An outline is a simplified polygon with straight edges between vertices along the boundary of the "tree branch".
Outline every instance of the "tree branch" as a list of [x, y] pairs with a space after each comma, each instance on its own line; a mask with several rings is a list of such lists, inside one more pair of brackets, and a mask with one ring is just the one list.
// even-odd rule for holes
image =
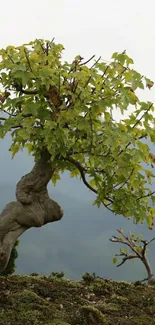
[[22, 85], [15, 85], [15, 89], [20, 92], [27, 95], [37, 95], [38, 93], [38, 91], [34, 89], [35, 90], [26, 90], [22, 88]]
[[[116, 266], [119, 267], [124, 264], [127, 260], [138, 258], [140, 258], [138, 256], [134, 255], [130, 255], [125, 257], [122, 259], [122, 262], [119, 262], [121, 263]], [[116, 254], [115, 256], [117, 256]]]
[[31, 67], [30, 61], [28, 55], [28, 54], [25, 48], [24, 49], [25, 55], [29, 68], [32, 73], [33, 73], [33, 71]]
[[[87, 187], [93, 192], [96, 194], [98, 194], [98, 191], [89, 184], [86, 179], [85, 175], [84, 168], [79, 162], [75, 160], [71, 157], [66, 157], [68, 158], [63, 157], [63, 159], [67, 161], [76, 166], [79, 171], [83, 182], [86, 186]], [[113, 202], [114, 201], [107, 197], [104, 197], [105, 201], [106, 200], [112, 204]], [[103, 205], [109, 210], [112, 212], [115, 212], [109, 208], [107, 203], [107, 206], [102, 200]]]
[[[146, 115], [153, 105], [153, 103], [151, 103], [147, 110], [143, 113], [145, 114], [142, 114], [142, 115], [135, 123], [132, 128], [133, 129], [137, 126], [144, 116]], [[125, 151], [131, 144], [131, 142], [128, 142], [124, 149], [123, 149], [118, 153], [117, 157], [120, 156], [124, 151], [125, 153]], [[142, 138], [141, 136], [140, 138]]]
[[139, 200], [143, 198], [153, 196], [151, 195], [155, 194], [155, 191], [152, 192], [147, 194], [136, 199]]
[[91, 61], [95, 56], [94, 54], [93, 56], [86, 61], [80, 64], [79, 66], [81, 66], [85, 65]]
[[122, 185], [118, 184], [117, 184], [113, 187], [115, 188], [120, 185], [121, 186], [117, 189], [119, 190], [123, 188], [127, 183], [130, 179], [134, 171], [134, 168], [133, 168], [130, 174], [127, 179], [126, 179]]
[[8, 57], [13, 64], [14, 64], [14, 62], [12, 58], [8, 53], [6, 50], [5, 52], [8, 56]]
[[9, 112], [2, 108], [1, 107], [1, 111], [6, 114], [10, 116], [11, 117], [17, 117], [17, 114], [13, 114]]
[[81, 177], [83, 182], [90, 190], [96, 194], [97, 194], [97, 190], [92, 187], [86, 180], [86, 179], [83, 166], [76, 160], [71, 157], [67, 157], [69, 158], [63, 158], [66, 160], [77, 167], [77, 168], [80, 172]]
[[[127, 246], [133, 251], [135, 255], [132, 255], [125, 252], [121, 252], [120, 254], [115, 254], [115, 256], [123, 256], [122, 261], [116, 266], [118, 267], [125, 263], [126, 261], [130, 259], [139, 258], [142, 262], [144, 265], [148, 275], [148, 285], [150, 281], [152, 281], [153, 274], [152, 273], [151, 267], [149, 263], [149, 261], [146, 255], [146, 249], [149, 243], [150, 244], [154, 239], [155, 241], [155, 237], [153, 238], [149, 241], [141, 239], [139, 238], [141, 237], [133, 238], [131, 233], [129, 233], [129, 237], [124, 235], [123, 230], [119, 229], [117, 229], [117, 232], [120, 233], [123, 238], [115, 237], [117, 236], [112, 236], [112, 238], [108, 239], [112, 242], [121, 243]], [[142, 243], [141, 247], [137, 244]]]

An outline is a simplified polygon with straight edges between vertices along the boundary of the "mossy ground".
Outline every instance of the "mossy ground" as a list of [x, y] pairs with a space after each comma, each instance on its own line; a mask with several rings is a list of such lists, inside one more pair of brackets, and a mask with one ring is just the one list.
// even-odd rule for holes
[[124, 282], [119, 282], [96, 278], [90, 278], [77, 282], [50, 276], [51, 277], [31, 276], [16, 276], [0, 277], [0, 325], [64, 325], [141, 325], [155, 325], [155, 287], [144, 284], [132, 284]]

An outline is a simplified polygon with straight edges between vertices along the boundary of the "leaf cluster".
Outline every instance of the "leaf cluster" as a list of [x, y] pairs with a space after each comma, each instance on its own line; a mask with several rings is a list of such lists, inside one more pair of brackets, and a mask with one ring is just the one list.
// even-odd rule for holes
[[[69, 170], [71, 177], [80, 176], [85, 185], [96, 194], [95, 205], [103, 204], [111, 211], [117, 214], [122, 214], [128, 218], [133, 217], [135, 222], [147, 220], [148, 225], [151, 229], [155, 210], [153, 206], [155, 197], [150, 188], [154, 178], [154, 174], [151, 168], [155, 160], [151, 155], [149, 147], [143, 140], [145, 138], [154, 143], [155, 139], [154, 127], [155, 119], [153, 115], [154, 107], [151, 102], [143, 102], [138, 98], [137, 89], [152, 88], [153, 82], [136, 71], [132, 68], [133, 60], [125, 53], [114, 53], [109, 64], [98, 58], [92, 57], [86, 61], [78, 54], [71, 63], [63, 61], [63, 45], [54, 42], [39, 39], [18, 47], [12, 46], [0, 50], [0, 79], [2, 91], [0, 95], [0, 137], [2, 138], [9, 132], [12, 137], [11, 151], [13, 156], [20, 150], [24, 148], [37, 159], [42, 149], [46, 147], [50, 153], [52, 162], [55, 167], [55, 172], [52, 178], [54, 185], [60, 177], [60, 173]], [[127, 118], [120, 121], [114, 120], [115, 113], [124, 114], [129, 111], [132, 106], [132, 112]]]

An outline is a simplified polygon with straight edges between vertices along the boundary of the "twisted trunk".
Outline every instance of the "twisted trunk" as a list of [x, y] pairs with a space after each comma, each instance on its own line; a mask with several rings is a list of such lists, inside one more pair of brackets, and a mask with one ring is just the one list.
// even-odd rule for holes
[[16, 201], [8, 203], [3, 210], [0, 215], [0, 272], [2, 272], [6, 267], [9, 261], [10, 255], [13, 247], [18, 237], [24, 232], [28, 229], [32, 227], [40, 227], [48, 223], [60, 220], [63, 216], [63, 212], [61, 208], [58, 203], [51, 199], [48, 194], [47, 186], [54, 172], [54, 169], [50, 160], [50, 155], [45, 149], [41, 154], [40, 158], [35, 164], [31, 172], [22, 177], [20, 181], [16, 184]]

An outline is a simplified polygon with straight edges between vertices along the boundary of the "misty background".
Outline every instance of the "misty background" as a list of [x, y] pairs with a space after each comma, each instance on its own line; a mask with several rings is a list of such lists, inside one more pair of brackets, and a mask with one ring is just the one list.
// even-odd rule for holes
[[[20, 238], [20, 242], [18, 250], [19, 256], [17, 260], [17, 266], [16, 273], [21, 274], [29, 274], [33, 272], [47, 275], [56, 272], [64, 271], [66, 277], [79, 280], [84, 272], [95, 272], [97, 275], [108, 278], [131, 281], [138, 279], [142, 279], [146, 277], [146, 273], [143, 265], [138, 260], [134, 264], [130, 261], [118, 268], [112, 262], [113, 255], [118, 252], [121, 246], [110, 242], [109, 239], [113, 235], [117, 235], [116, 228], [122, 227], [126, 232], [133, 231], [138, 235], [143, 234], [145, 240], [155, 236], [155, 230], [149, 231], [146, 224], [142, 225], [134, 225], [132, 220], [127, 220], [121, 216], [115, 216], [103, 207], [98, 208], [92, 205], [95, 198], [94, 194], [90, 192], [80, 180], [71, 178], [67, 172], [62, 175], [55, 188], [52, 184], [49, 184], [49, 192], [51, 197], [59, 202], [64, 211], [64, 216], [61, 221], [47, 225], [41, 228], [32, 228], [23, 234]], [[26, 150], [17, 154], [14, 159], [11, 159], [11, 155], [8, 150], [11, 140], [8, 135], [4, 140], [0, 140], [1, 163], [0, 194], [0, 211], [6, 203], [15, 199], [15, 186], [21, 176], [30, 171], [33, 166], [33, 158], [28, 155]], [[150, 246], [151, 250], [149, 255], [152, 267], [155, 271], [155, 261], [154, 257], [155, 241]]]
[[[65, 48], [64, 59], [69, 61], [79, 54], [86, 59], [93, 55], [102, 56], [103, 60], [109, 62], [113, 52], [126, 50], [128, 55], [134, 59], [134, 69], [155, 81], [155, 70], [154, 66], [155, 50], [155, 4], [154, 0], [147, 0], [126, 2], [122, 0], [98, 0], [94, 1], [84, 0], [59, 0], [55, 1], [47, 0], [26, 0], [15, 0], [11, 2], [7, 0], [1, 3], [0, 18], [1, 25], [0, 32], [0, 48], [10, 45], [20, 45], [36, 38], [53, 39], [58, 43], [63, 44]], [[55, 271], [64, 271], [67, 278], [80, 279], [83, 272], [94, 272], [98, 275], [109, 278], [132, 281], [138, 279], [143, 279], [146, 275], [143, 265], [136, 260], [135, 264], [128, 262], [119, 268], [112, 264], [112, 257], [119, 249], [119, 245], [111, 243], [109, 239], [112, 235], [116, 235], [116, 228], [123, 227], [126, 231], [130, 230], [143, 235], [147, 239], [155, 237], [155, 230], [149, 231], [146, 225], [136, 225], [120, 216], [115, 216], [105, 209], [92, 206], [95, 196], [83, 184], [80, 180], [72, 179], [65, 173], [55, 187], [49, 184], [49, 192], [52, 198], [59, 202], [64, 211], [64, 218], [59, 222], [47, 225], [39, 229], [31, 229], [21, 236], [20, 241], [16, 272], [22, 274], [29, 274], [33, 272], [48, 274]], [[10, 139], [8, 135], [4, 140], [0, 140], [0, 211], [5, 204], [15, 198], [15, 186], [21, 176], [30, 171], [33, 165], [33, 159], [25, 151], [21, 152], [12, 160], [8, 149], [10, 145]], [[155, 92], [154, 87], [151, 91], [147, 90], [140, 92], [141, 99], [155, 102]], [[149, 255], [152, 267], [155, 273], [155, 241], [150, 245], [151, 251]], [[116, 112], [116, 119], [120, 118], [119, 112]]]

